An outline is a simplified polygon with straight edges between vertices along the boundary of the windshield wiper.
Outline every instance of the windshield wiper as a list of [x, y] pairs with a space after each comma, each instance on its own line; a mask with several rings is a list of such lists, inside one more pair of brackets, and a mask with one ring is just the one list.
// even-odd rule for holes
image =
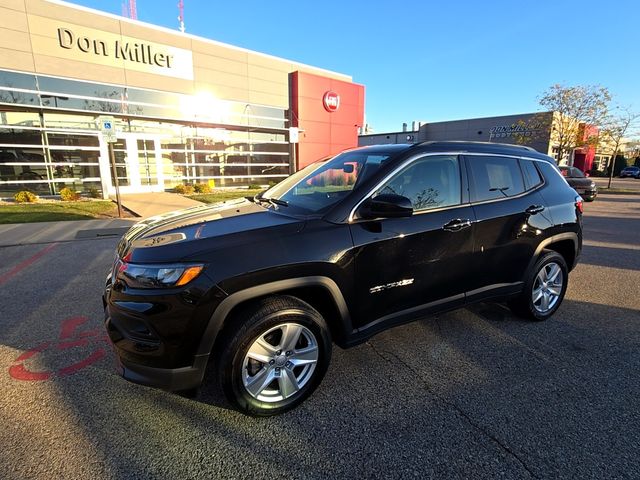
[[505, 192], [505, 190], [507, 190], [511, 187], [494, 187], [496, 188], [491, 188], [488, 190], [492, 192], [494, 191], [498, 191], [504, 195], [505, 197], [509, 197], [508, 196]]
[[274, 198], [270, 198], [259, 196], [255, 196], [253, 199], [259, 203], [267, 203], [280, 206], [288, 206], [288, 202], [286, 201]]
[[263, 200], [265, 200], [271, 203], [272, 204], [280, 206], [287, 206], [289, 205], [287, 201], [282, 200], [275, 198], [263, 198]]

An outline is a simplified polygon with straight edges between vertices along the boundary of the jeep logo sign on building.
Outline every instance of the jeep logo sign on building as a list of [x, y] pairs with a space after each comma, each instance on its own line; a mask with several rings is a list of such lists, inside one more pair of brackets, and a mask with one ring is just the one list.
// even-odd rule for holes
[[340, 96], [336, 93], [332, 91], [326, 91], [323, 97], [323, 104], [325, 109], [329, 112], [333, 112], [337, 111], [340, 105]]

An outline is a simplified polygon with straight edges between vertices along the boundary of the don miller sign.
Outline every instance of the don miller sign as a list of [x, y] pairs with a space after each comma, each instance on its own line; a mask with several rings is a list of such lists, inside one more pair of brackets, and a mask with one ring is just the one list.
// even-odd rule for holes
[[113, 38], [113, 34], [101, 39], [99, 35], [92, 36], [85, 34], [78, 34], [69, 28], [61, 27], [56, 30], [59, 47], [71, 53], [82, 55], [84, 60], [94, 63], [102, 63], [113, 66], [121, 65], [121, 61], [125, 61], [125, 68], [189, 79], [193, 77], [192, 55], [190, 51], [169, 46], [126, 37]]

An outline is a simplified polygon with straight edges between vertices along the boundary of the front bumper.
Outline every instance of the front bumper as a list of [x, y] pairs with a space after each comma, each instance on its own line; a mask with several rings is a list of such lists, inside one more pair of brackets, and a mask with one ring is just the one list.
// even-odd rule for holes
[[210, 351], [201, 350], [200, 345], [203, 334], [218, 304], [226, 295], [217, 287], [211, 287], [211, 281], [202, 275], [186, 288], [168, 291], [152, 291], [132, 290], [125, 287], [114, 288], [109, 275], [102, 298], [104, 311], [105, 327], [117, 357], [120, 373], [125, 378], [134, 382], [167, 390], [185, 390], [197, 387], [201, 384], [207, 365]]
[[577, 193], [584, 197], [593, 198], [597, 195], [597, 187], [592, 187], [594, 188], [578, 188], [576, 189]]
[[[127, 361], [123, 355], [117, 354], [117, 358], [120, 375], [126, 379], [136, 383], [171, 391], [186, 390], [199, 387], [203, 380], [209, 358], [208, 354], [194, 356], [193, 364], [190, 366], [175, 368], [161, 368], [149, 366]], [[118, 354], [118, 349], [117, 344], [124, 338], [122, 333], [117, 328], [108, 316], [105, 320], [105, 326], [111, 340]]]

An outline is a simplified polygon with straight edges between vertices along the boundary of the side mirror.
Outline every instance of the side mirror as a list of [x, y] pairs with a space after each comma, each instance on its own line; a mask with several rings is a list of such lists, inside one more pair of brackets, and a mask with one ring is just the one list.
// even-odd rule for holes
[[413, 212], [413, 207], [411, 201], [406, 197], [395, 194], [380, 194], [365, 201], [360, 210], [360, 215], [364, 218], [370, 219], [377, 218], [399, 218], [412, 216]]

